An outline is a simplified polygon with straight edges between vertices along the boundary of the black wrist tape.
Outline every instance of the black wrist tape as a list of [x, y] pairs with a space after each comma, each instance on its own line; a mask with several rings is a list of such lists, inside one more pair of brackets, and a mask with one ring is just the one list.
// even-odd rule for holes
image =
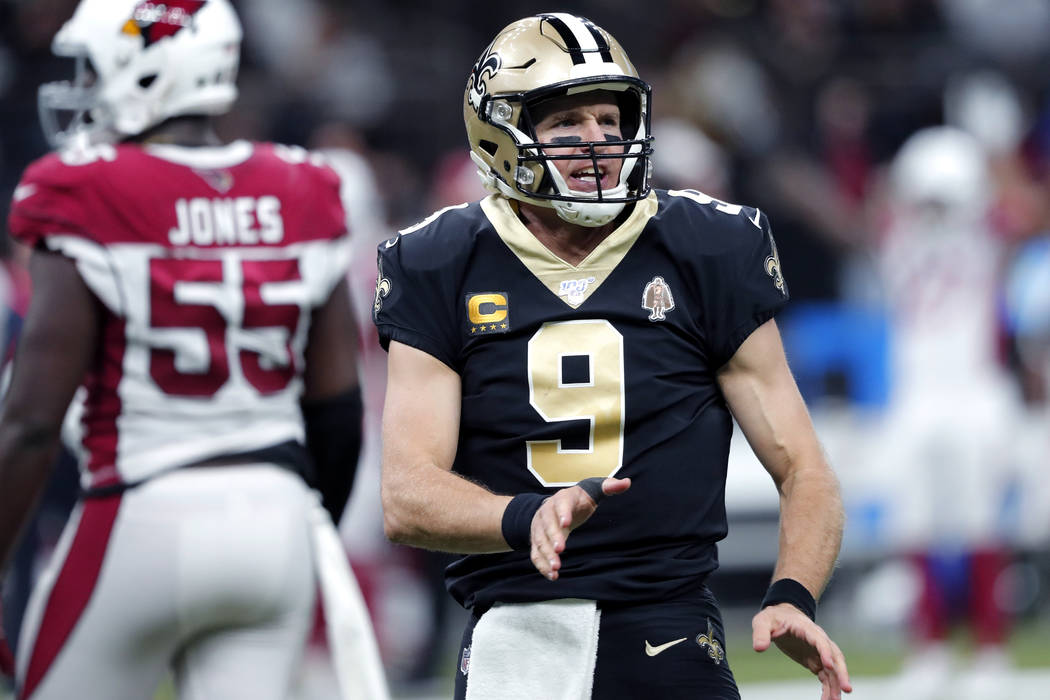
[[533, 517], [546, 498], [543, 494], [523, 493], [513, 497], [506, 507], [502, 517], [501, 528], [503, 537], [513, 550], [521, 550], [528, 551], [531, 547], [531, 524]]
[[592, 477], [578, 481], [577, 486], [581, 487], [597, 505], [605, 495], [602, 489], [602, 483], [606, 480], [602, 477]]
[[788, 578], [783, 578], [772, 583], [762, 601], [761, 608], [780, 603], [791, 603], [811, 619], [815, 621], [816, 607], [816, 601], [808, 589], [796, 580]]

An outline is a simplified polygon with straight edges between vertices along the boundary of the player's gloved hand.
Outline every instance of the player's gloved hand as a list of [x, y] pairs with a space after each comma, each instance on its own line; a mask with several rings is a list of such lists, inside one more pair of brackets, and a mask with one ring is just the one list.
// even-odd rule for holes
[[601, 479], [588, 479], [558, 491], [544, 501], [533, 517], [531, 525], [531, 560], [542, 575], [552, 581], [556, 580], [561, 566], [560, 555], [565, 549], [569, 533], [588, 519], [598, 507], [597, 501], [605, 497], [622, 493], [631, 487], [631, 479], [610, 478]]
[[15, 665], [13, 655], [6, 638], [3, 627], [2, 608], [0, 608], [0, 677], [4, 677], [13, 679], [15, 675]]
[[822, 683], [821, 700], [841, 700], [843, 692], [850, 693], [852, 688], [844, 655], [837, 645], [823, 629], [796, 607], [787, 602], [764, 607], [753, 619], [753, 648], [759, 652], [765, 651], [774, 642], [786, 655], [816, 675]]

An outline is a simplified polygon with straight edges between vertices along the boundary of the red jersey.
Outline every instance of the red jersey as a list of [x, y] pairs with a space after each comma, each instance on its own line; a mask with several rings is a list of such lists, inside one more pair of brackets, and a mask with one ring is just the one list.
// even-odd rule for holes
[[138, 481], [165, 470], [215, 456], [254, 450], [304, 437], [299, 401], [311, 311], [325, 302], [349, 265], [349, 243], [337, 176], [318, 157], [298, 148], [238, 141], [217, 149], [125, 144], [49, 155], [30, 165], [16, 189], [9, 230], [21, 242], [59, 252], [74, 260], [82, 277], [106, 310], [97, 362], [85, 380], [87, 395], [83, 421], [86, 461], [82, 485], [91, 488]]

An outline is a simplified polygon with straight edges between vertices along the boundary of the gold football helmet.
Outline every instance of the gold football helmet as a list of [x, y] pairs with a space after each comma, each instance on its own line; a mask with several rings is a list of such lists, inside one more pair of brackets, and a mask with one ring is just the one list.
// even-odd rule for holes
[[[607, 32], [585, 18], [563, 13], [553, 13], [524, 18], [503, 29], [474, 64], [464, 93], [464, 117], [473, 161], [486, 188], [511, 198], [555, 209], [563, 220], [585, 226], [600, 226], [612, 221], [628, 203], [646, 197], [650, 190], [650, 86], [642, 80], [618, 42]], [[549, 98], [601, 89], [615, 94], [620, 110], [623, 139], [576, 144], [586, 152], [558, 155], [558, 144], [537, 142], [534, 115], [538, 104]], [[590, 159], [597, 169], [599, 159], [616, 158], [623, 160], [618, 185], [611, 189], [583, 192], [571, 190], [550, 161], [572, 159]], [[622, 148], [622, 152], [607, 153], [609, 146]], [[553, 153], [544, 153], [544, 147], [554, 147]]]

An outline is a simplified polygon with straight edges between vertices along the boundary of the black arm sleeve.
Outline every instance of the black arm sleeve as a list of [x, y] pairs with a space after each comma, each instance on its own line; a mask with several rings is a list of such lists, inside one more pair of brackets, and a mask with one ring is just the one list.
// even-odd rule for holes
[[321, 493], [323, 506], [329, 513], [334, 523], [338, 524], [347, 503], [356, 472], [362, 437], [362, 404], [360, 388], [355, 387], [335, 396], [302, 402], [301, 406], [305, 424], [307, 448], [314, 464], [315, 483], [311, 484]]

